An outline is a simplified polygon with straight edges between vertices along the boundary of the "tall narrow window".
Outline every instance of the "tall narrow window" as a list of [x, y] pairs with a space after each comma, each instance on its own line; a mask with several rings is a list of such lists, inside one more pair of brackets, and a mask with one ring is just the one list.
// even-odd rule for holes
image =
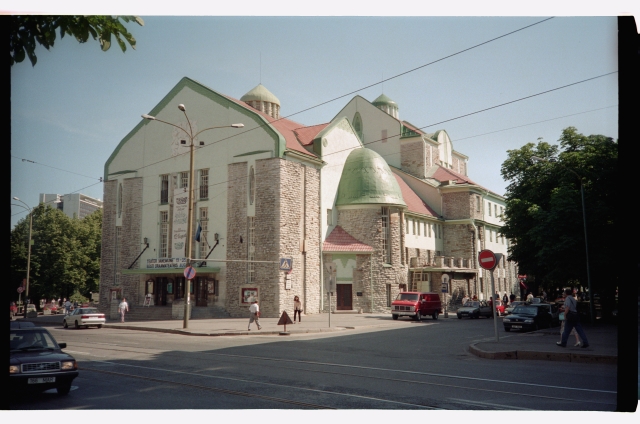
[[364, 141], [363, 134], [363, 126], [361, 117], [358, 111], [356, 113], [353, 119], [353, 127], [361, 141], [365, 142]]
[[417, 235], [420, 236], [421, 234], [421, 227], [422, 223], [423, 222], [419, 221], [417, 223]]
[[487, 202], [488, 214], [489, 216], [493, 215], [491, 213], [491, 203], [489, 202]]
[[429, 224], [431, 223], [427, 224], [428, 230], [428, 237], [432, 238], [432, 230], [433, 224]]
[[390, 217], [390, 211], [388, 207], [382, 207], [381, 211], [382, 225], [382, 250], [384, 261], [389, 264], [391, 263], [391, 240]]
[[332, 213], [332, 209], [327, 209], [326, 222], [328, 226], [334, 225], [333, 224]]
[[209, 191], [208, 190], [209, 184], [208, 186], [209, 180], [209, 169], [202, 169], [198, 172], [200, 173], [199, 190], [199, 199], [207, 199]]
[[247, 283], [252, 284], [255, 282], [255, 265], [253, 261], [255, 260], [255, 217], [248, 217], [247, 224], [248, 244], [247, 242], [248, 254], [248, 260], [247, 264], [248, 278]]
[[122, 188], [122, 184], [119, 184], [118, 189], [117, 209], [118, 218], [120, 218], [122, 214], [122, 203], [123, 199]]
[[160, 176], [161, 180], [161, 186], [160, 201], [163, 205], [164, 204], [168, 203], [169, 183], [169, 176], [170, 175], [166, 174]]
[[479, 212], [481, 211], [481, 197], [476, 195], [476, 211]]
[[414, 235], [418, 234], [416, 232], [416, 222], [415, 218], [412, 222], [413, 232]]
[[253, 165], [250, 169], [249, 174], [249, 205], [253, 205], [255, 197], [255, 174]]
[[115, 256], [114, 265], [115, 271], [114, 275], [115, 277], [114, 282], [115, 280], [116, 285], [120, 283], [121, 269], [120, 271], [121, 248], [121, 227], [116, 225], [115, 240]]
[[386, 284], [386, 306], [389, 307], [391, 306], [392, 299], [391, 298], [391, 284]]
[[383, 143], [387, 142], [388, 136], [387, 130], [385, 129], [383, 130], [381, 130], [381, 139]]
[[200, 210], [200, 225], [201, 229], [200, 233], [199, 252], [199, 258], [204, 259], [208, 253], [209, 246], [207, 236], [208, 238], [208, 208], [203, 206]]
[[497, 204], [494, 204], [494, 216], [497, 217], [498, 217], [498, 208]]
[[181, 172], [180, 175], [180, 188], [188, 188], [189, 172]]
[[406, 234], [409, 234], [410, 233], [409, 224], [409, 219], [407, 218], [405, 218], [405, 224]]
[[160, 211], [160, 235], [159, 258], [168, 258], [168, 242], [169, 230], [168, 223], [168, 211]]

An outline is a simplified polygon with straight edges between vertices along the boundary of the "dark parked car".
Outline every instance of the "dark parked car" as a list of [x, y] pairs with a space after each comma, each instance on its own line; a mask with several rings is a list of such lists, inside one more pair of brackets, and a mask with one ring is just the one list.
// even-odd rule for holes
[[60, 395], [65, 395], [69, 393], [73, 379], [78, 376], [78, 368], [76, 360], [70, 355], [61, 351], [66, 347], [66, 343], [58, 344], [54, 338], [45, 328], [14, 325], [10, 327], [10, 391], [44, 391], [55, 387]]
[[524, 331], [531, 330], [537, 330], [541, 328], [549, 328], [554, 324], [554, 320], [551, 314], [547, 304], [531, 304], [525, 305], [516, 306], [512, 313], [503, 319], [503, 323], [505, 331], [510, 331], [511, 329]]
[[521, 305], [523, 305], [527, 302], [523, 301], [512, 301], [505, 309], [505, 314], [508, 315], [512, 313], [516, 306]]
[[464, 306], [460, 307], [457, 311], [457, 316], [459, 320], [463, 317], [478, 318], [481, 316], [492, 318], [493, 316], [491, 308], [486, 301], [467, 301]]

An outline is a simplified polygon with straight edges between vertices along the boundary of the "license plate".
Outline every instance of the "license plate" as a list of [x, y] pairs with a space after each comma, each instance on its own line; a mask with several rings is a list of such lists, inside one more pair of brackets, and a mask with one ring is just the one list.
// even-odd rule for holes
[[512, 325], [512, 328], [519, 329], [523, 328], [522, 327], [521, 325]]
[[28, 384], [37, 384], [50, 383], [54, 383], [56, 378], [54, 377], [42, 377], [40, 378], [29, 378], [28, 380]]

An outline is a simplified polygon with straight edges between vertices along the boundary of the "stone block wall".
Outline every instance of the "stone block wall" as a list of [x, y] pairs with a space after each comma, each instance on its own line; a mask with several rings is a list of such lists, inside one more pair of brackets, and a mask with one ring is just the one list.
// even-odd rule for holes
[[[227, 202], [228, 206], [227, 213], [227, 260], [248, 260], [247, 217], [248, 166], [246, 162], [228, 164]], [[247, 262], [227, 262], [226, 269], [227, 282], [226, 289], [226, 309], [232, 317], [248, 316], [248, 306], [240, 305], [240, 287], [249, 287], [247, 283]], [[260, 177], [256, 174], [256, 186]]]
[[320, 206], [320, 169], [308, 166], [304, 167], [306, 187], [304, 195], [306, 220], [304, 221], [305, 229], [304, 250], [302, 259], [304, 267], [306, 283], [301, 300], [305, 314], [319, 313], [320, 309], [322, 292], [321, 288], [320, 273], [321, 262], [320, 261], [321, 250], [320, 245], [320, 223], [322, 218]]
[[426, 159], [427, 151], [425, 143], [421, 139], [413, 141], [401, 141], [400, 149], [401, 157], [401, 169], [406, 172], [419, 178], [424, 179], [426, 174]]
[[457, 258], [472, 259], [474, 255], [473, 242], [473, 238], [474, 234], [472, 225], [468, 224], [446, 224], [446, 236], [443, 240], [444, 256], [452, 256]]
[[442, 193], [443, 215], [446, 220], [460, 219], [468, 219], [472, 216], [475, 203], [472, 193], [466, 192], [453, 192], [451, 193]]
[[[143, 249], [141, 237], [142, 216], [143, 182], [143, 177], [123, 179], [123, 198], [121, 240], [119, 245], [121, 250], [119, 268], [124, 269], [129, 267]], [[144, 300], [144, 292], [140, 296], [139, 289], [140, 275], [121, 275], [120, 280], [120, 284], [123, 296], [127, 298], [129, 305], [142, 305]], [[137, 261], [132, 268], [137, 268]]]
[[99, 308], [100, 312], [110, 315], [110, 289], [114, 284], [115, 247], [116, 221], [117, 193], [118, 181], [105, 181], [103, 185], [103, 214], [100, 271], [100, 283]]

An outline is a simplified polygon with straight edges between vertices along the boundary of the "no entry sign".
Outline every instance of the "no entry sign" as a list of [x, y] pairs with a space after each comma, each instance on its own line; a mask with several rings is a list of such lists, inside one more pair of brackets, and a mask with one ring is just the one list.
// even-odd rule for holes
[[481, 250], [478, 255], [478, 260], [481, 267], [487, 270], [493, 270], [497, 264], [497, 260], [495, 254], [490, 250]]

